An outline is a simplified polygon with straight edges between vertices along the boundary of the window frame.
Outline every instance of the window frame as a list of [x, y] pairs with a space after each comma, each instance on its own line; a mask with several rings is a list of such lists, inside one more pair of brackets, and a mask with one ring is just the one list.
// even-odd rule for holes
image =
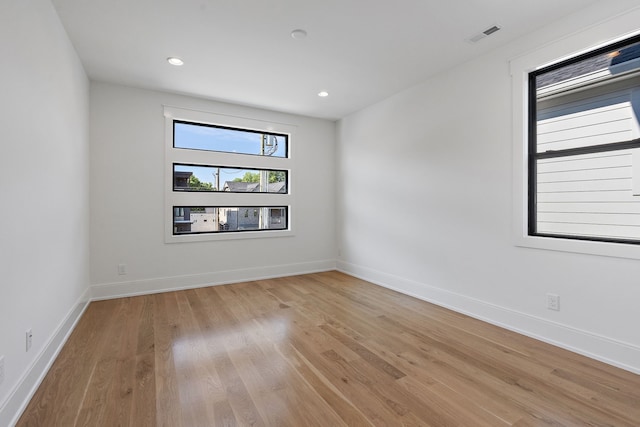
[[[220, 153], [231, 153], [227, 151], [215, 150], [210, 150], [199, 148], [176, 147], [175, 142], [175, 124], [195, 125], [200, 126], [218, 129], [236, 131], [241, 131], [249, 133], [262, 134], [268, 134], [274, 136], [279, 136], [286, 137], [287, 141], [284, 156], [276, 156], [271, 158], [289, 158], [289, 142], [290, 136], [289, 134], [270, 131], [264, 129], [260, 130], [219, 125], [208, 123], [195, 122], [186, 120], [174, 119], [172, 124], [173, 128], [173, 148], [178, 149], [213, 152]], [[261, 154], [249, 153], [236, 153], [242, 155], [247, 155], [268, 157]]]
[[[265, 191], [251, 191], [252, 194], [289, 194], [289, 171], [286, 169], [266, 169], [250, 168], [242, 166], [216, 165], [193, 164], [179, 163], [173, 163], [172, 167], [173, 171], [172, 183], [173, 187], [173, 191], [190, 192], [206, 192], [210, 193], [225, 192], [224, 190], [194, 190], [189, 187], [175, 187], [175, 166], [198, 167], [203, 167], [215, 169], [237, 169], [258, 172], [262, 171], [271, 172], [285, 172], [285, 180], [284, 182], [286, 191], [285, 193], [281, 193]], [[243, 191], [229, 191], [226, 193], [250, 193]]]
[[640, 10], [635, 10], [605, 21], [601, 22], [582, 31], [574, 33], [509, 60], [509, 69], [511, 77], [512, 169], [512, 242], [518, 247], [633, 259], [640, 259], [640, 245], [605, 241], [599, 241], [529, 235], [529, 184], [528, 180], [530, 167], [529, 158], [529, 73], [638, 35], [640, 31], [637, 24], [640, 18]]
[[640, 245], [640, 240], [573, 235], [546, 233], [537, 232], [537, 160], [607, 152], [611, 152], [630, 149], [640, 148], [640, 138], [624, 141], [542, 152], [538, 152], [537, 139], [537, 107], [538, 101], [536, 95], [537, 90], [536, 79], [539, 75], [554, 71], [571, 65], [632, 44], [640, 43], [640, 35], [634, 35], [580, 54], [545, 67], [542, 67], [528, 73], [528, 178], [528, 212], [527, 217], [528, 235], [551, 238], [555, 238]]
[[[288, 206], [173, 206], [173, 209], [182, 209], [180, 210], [198, 208], [231, 209], [245, 210], [244, 218], [253, 217], [257, 217], [260, 209], [267, 209], [271, 211], [276, 210], [285, 210], [285, 222], [288, 218]], [[214, 232], [202, 231], [191, 231], [186, 233], [182, 233], [173, 231], [173, 236], [195, 236], [202, 235], [236, 233], [245, 233], [256, 232], [267, 233], [281, 231], [286, 231], [287, 229], [275, 229], [250, 229], [228, 230], [219, 230]], [[249, 209], [253, 211], [253, 215], [248, 214]]]
[[[295, 140], [296, 125], [286, 123], [187, 109], [164, 105], [165, 131], [164, 227], [165, 231], [164, 236], [165, 243], [177, 243], [262, 238], [290, 237], [294, 235], [294, 217], [296, 201], [294, 190], [295, 176], [292, 172], [295, 167], [294, 148], [291, 143]], [[182, 206], [230, 207], [282, 206], [287, 208], [287, 229], [279, 229], [251, 230], [181, 234], [174, 234], [173, 208]], [[189, 164], [201, 166], [214, 166], [254, 169], [278, 170], [287, 172], [287, 193], [180, 191], [174, 190], [174, 164]], [[258, 133], [262, 132], [287, 136], [287, 157], [274, 157], [174, 147], [174, 121], [214, 126], [218, 127], [245, 130]]]

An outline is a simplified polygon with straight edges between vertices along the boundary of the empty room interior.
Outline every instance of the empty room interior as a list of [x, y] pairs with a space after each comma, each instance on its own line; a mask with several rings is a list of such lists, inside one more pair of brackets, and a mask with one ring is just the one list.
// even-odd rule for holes
[[226, 0], [3, 0], [0, 4], [1, 106], [0, 209], [0, 426], [582, 426], [640, 426], [640, 2], [636, 0], [450, 0], [346, 1]]

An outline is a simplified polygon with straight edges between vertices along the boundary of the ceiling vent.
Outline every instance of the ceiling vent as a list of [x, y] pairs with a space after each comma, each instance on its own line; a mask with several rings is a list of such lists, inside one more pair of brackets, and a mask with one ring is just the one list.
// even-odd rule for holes
[[476, 43], [482, 39], [488, 36], [493, 34], [501, 29], [502, 28], [497, 25], [493, 25], [480, 33], [469, 38], [468, 41], [471, 43]]

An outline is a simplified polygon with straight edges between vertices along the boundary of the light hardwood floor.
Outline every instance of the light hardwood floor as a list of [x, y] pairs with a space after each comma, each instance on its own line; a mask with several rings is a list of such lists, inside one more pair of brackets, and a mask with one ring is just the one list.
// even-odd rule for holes
[[336, 272], [322, 273], [104, 301], [92, 302], [20, 420], [18, 426], [303, 426], [545, 426], [640, 426], [640, 376], [607, 365]]

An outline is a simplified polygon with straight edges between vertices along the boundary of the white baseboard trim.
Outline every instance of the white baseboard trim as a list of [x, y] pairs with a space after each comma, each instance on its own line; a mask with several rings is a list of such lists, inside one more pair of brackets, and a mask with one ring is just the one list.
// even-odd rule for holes
[[322, 261], [198, 274], [95, 285], [87, 289], [55, 331], [43, 349], [0, 407], [0, 425], [14, 426], [47, 373], [90, 301], [233, 283], [336, 270], [402, 293], [470, 316], [507, 329], [635, 373], [640, 375], [640, 347], [506, 308], [408, 279], [342, 261], [325, 260]]
[[518, 333], [623, 369], [640, 375], [640, 347], [559, 323], [496, 305], [487, 302], [373, 269], [338, 260], [336, 270], [399, 292], [452, 310]]
[[101, 300], [180, 290], [249, 281], [259, 280], [325, 271], [335, 270], [336, 266], [335, 259], [310, 262], [261, 267], [213, 272], [198, 274], [167, 277], [101, 284], [92, 286], [92, 300]]
[[0, 426], [15, 426], [15, 425], [47, 373], [90, 302], [90, 288], [87, 288], [83, 294], [61, 322], [35, 359], [9, 394], [5, 401], [0, 407]]

